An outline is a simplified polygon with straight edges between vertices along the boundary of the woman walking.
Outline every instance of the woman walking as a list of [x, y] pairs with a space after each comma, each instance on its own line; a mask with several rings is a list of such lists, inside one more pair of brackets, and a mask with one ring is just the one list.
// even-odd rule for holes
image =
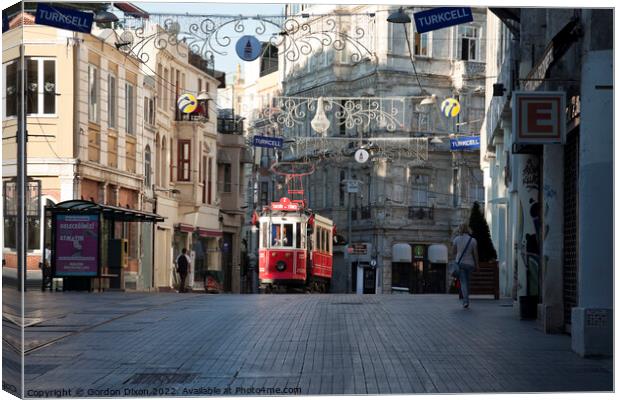
[[471, 236], [471, 232], [468, 224], [463, 222], [459, 227], [457, 236], [453, 239], [453, 251], [459, 270], [459, 277], [462, 295], [463, 295], [463, 308], [469, 308], [469, 292], [471, 272], [478, 269], [478, 260], [477, 241]]

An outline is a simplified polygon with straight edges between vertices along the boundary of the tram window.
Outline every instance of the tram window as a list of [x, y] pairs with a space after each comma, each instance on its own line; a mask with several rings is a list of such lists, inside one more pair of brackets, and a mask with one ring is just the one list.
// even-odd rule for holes
[[261, 226], [261, 240], [260, 247], [263, 248], [267, 247], [268, 245], [268, 232], [269, 234], [268, 228], [268, 224], [266, 223], [262, 223]]
[[300, 223], [296, 223], [296, 241], [295, 247], [298, 249], [302, 248], [301, 241], [302, 233], [301, 229], [301, 225]]
[[281, 237], [280, 239], [281, 231], [281, 226], [278, 224], [272, 224], [272, 228], [271, 241], [272, 246], [280, 246], [281, 244]]
[[293, 224], [283, 224], [283, 233], [282, 231], [283, 246], [290, 247], [294, 246], [293, 235]]
[[332, 253], [333, 249], [332, 247], [333, 245], [333, 233], [330, 231], [328, 231], [328, 252], [331, 253]]
[[329, 250], [329, 244], [327, 238], [328, 240], [328, 233], [326, 229], [323, 229], [323, 240], [324, 246], [323, 250], [326, 252], [330, 251]]

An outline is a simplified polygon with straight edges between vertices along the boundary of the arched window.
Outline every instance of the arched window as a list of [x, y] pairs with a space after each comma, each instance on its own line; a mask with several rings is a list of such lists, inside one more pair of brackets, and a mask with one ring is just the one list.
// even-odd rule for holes
[[165, 135], [162, 139], [161, 155], [160, 160], [160, 173], [161, 183], [160, 181], [161, 186], [166, 186], [166, 172], [167, 168], [166, 163], [167, 149], [166, 144], [166, 140]]
[[152, 188], [151, 187], [151, 151], [149, 145], [147, 145], [145, 149], [144, 158], [144, 166], [145, 184], [148, 189]]

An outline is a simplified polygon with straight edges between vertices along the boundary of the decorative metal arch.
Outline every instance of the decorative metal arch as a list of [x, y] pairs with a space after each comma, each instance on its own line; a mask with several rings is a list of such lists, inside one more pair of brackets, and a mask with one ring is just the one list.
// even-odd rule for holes
[[[371, 40], [371, 34], [375, 28], [375, 14], [331, 14], [308, 18], [298, 17], [272, 16], [160, 14], [152, 13], [150, 17], [159, 27], [153, 25], [147, 30], [147, 20], [130, 17], [125, 18], [120, 29], [117, 29], [117, 48], [126, 53], [134, 55], [142, 62], [148, 62], [150, 57], [148, 51], [151, 42], [156, 49], [164, 49], [172, 46], [182, 55], [187, 56], [187, 50], [207, 60], [212, 60], [215, 55], [228, 55], [227, 47], [233, 44], [233, 38], [226, 32], [230, 27], [235, 34], [269, 35], [268, 41], [282, 52], [286, 60], [292, 62], [298, 61], [303, 56], [308, 56], [314, 53], [319, 54], [329, 48], [339, 52], [345, 51], [350, 61], [356, 63], [366, 59], [375, 59], [374, 53], [364, 41]], [[338, 19], [344, 17], [352, 17], [360, 23], [351, 27], [349, 23], [341, 24]]]
[[[391, 132], [404, 127], [405, 103], [407, 98], [403, 97], [323, 97], [325, 113], [333, 112], [339, 125], [343, 125], [348, 129], [358, 126], [368, 128], [372, 122]], [[305, 124], [306, 120], [312, 117], [317, 107], [318, 98], [300, 97], [275, 97], [276, 107], [266, 109], [262, 114], [272, 122], [287, 128], [292, 128], [296, 125]]]

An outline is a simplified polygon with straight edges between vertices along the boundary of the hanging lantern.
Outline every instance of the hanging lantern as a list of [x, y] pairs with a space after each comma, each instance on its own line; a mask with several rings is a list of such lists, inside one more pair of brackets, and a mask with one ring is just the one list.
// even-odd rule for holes
[[312, 129], [316, 131], [321, 136], [325, 134], [328, 130], [330, 126], [330, 122], [325, 113], [324, 108], [324, 102], [323, 97], [319, 97], [317, 101], [317, 110], [315, 115], [311, 122]]

